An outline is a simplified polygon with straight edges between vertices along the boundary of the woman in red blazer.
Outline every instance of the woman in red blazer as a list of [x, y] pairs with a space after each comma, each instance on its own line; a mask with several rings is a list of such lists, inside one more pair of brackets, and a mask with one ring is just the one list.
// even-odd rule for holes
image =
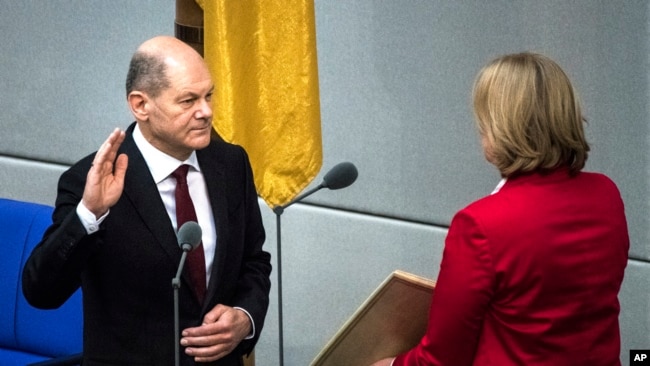
[[486, 159], [498, 168], [504, 178], [493, 194], [471, 204], [456, 214], [449, 229], [438, 279], [430, 310], [428, 328], [419, 344], [406, 353], [376, 362], [373, 366], [394, 365], [529, 365], [620, 365], [619, 305], [618, 295], [627, 261], [629, 241], [623, 203], [616, 185], [603, 174], [582, 172], [589, 150], [583, 131], [584, 118], [569, 79], [555, 62], [539, 54], [523, 53], [499, 57], [480, 70], [474, 88], [474, 109]]

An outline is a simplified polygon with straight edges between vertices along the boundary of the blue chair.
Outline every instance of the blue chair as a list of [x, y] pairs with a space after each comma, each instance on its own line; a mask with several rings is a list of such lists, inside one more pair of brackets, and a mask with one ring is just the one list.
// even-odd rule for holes
[[82, 346], [83, 318], [81, 290], [79, 290], [60, 308], [53, 310], [40, 310], [29, 305], [22, 294], [22, 270], [26, 260], [34, 247], [41, 239], [44, 232], [51, 223], [52, 207], [40, 204], [4, 199], [0, 199], [0, 243], [3, 252], [0, 258], [0, 339], [0, 365], [6, 366], [17, 365], [80, 365]]

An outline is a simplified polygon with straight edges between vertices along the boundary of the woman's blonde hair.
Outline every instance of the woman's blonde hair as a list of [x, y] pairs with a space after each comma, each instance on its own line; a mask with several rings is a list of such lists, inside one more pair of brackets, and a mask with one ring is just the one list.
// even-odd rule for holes
[[489, 63], [480, 71], [474, 84], [473, 97], [474, 110], [480, 135], [484, 140], [489, 161], [497, 167], [504, 177], [519, 173], [548, 170], [567, 165], [572, 175], [583, 169], [588, 156], [589, 146], [584, 135], [583, 124], [586, 120], [582, 117], [580, 104], [568, 77], [554, 61], [543, 55], [532, 53], [522, 53], [502, 56]]

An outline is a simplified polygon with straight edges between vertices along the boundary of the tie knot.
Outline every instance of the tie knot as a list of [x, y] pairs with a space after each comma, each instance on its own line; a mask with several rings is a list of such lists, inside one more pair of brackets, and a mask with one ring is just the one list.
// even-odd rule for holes
[[171, 175], [175, 178], [178, 184], [186, 184], [186, 179], [189, 168], [189, 165], [185, 164], [179, 166]]

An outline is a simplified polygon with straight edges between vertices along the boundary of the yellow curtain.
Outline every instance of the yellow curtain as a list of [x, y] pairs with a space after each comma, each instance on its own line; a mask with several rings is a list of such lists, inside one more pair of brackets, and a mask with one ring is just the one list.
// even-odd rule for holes
[[298, 195], [317, 175], [322, 165], [322, 147], [315, 30], [314, 0], [261, 1], [257, 0], [195, 0], [204, 10], [204, 40], [205, 57], [216, 85], [216, 91], [213, 99], [214, 115], [213, 125], [218, 133], [226, 140], [243, 146], [249, 154], [258, 193], [270, 207], [286, 204]]

